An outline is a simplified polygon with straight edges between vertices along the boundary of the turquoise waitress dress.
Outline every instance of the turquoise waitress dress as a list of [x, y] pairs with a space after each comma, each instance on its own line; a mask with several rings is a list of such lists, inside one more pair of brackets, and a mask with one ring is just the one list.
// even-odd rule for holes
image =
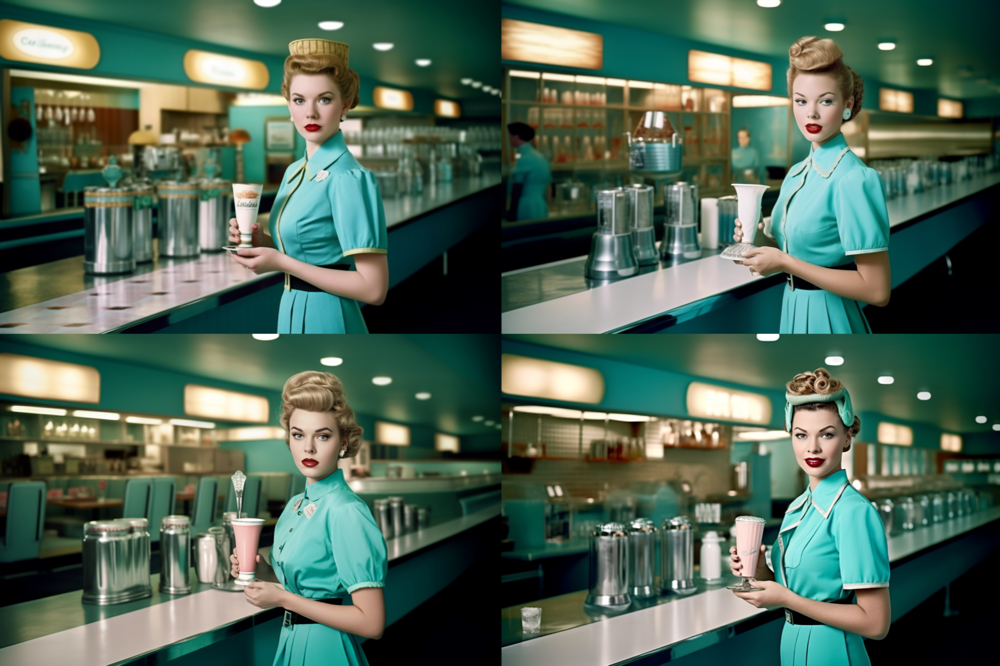
[[[778, 563], [772, 557], [769, 562], [777, 581], [800, 596], [823, 602], [853, 598], [853, 590], [889, 587], [890, 571], [886, 539], [882, 522], [871, 502], [849, 484], [845, 470], [841, 470], [820, 481], [814, 491], [808, 490], [791, 503], [785, 515], [773, 552], [778, 554]], [[861, 636], [825, 625], [793, 625], [785, 621], [780, 644], [781, 666], [846, 666], [871, 665]]]
[[[854, 255], [888, 251], [890, 228], [880, 177], [874, 170], [869, 168], [849, 149], [843, 134], [838, 134], [817, 149], [813, 149], [805, 160], [795, 165], [784, 180], [769, 223], [765, 224], [764, 233], [775, 240], [783, 251], [806, 262], [823, 267], [833, 267], [852, 263]], [[786, 283], [783, 298], [779, 333], [872, 333], [859, 302], [821, 290], [794, 290]]]
[[[310, 599], [342, 598], [347, 605], [352, 593], [361, 588], [384, 587], [388, 567], [385, 541], [364, 501], [355, 494], [345, 482], [342, 470], [338, 469], [327, 477], [306, 487], [305, 492], [295, 496], [289, 501], [275, 526], [275, 540], [270, 552], [271, 564], [280, 583], [289, 592]], [[282, 626], [273, 666], [367, 666], [367, 660], [355, 636], [317, 623]], [[310, 517], [306, 510], [311, 504], [316, 508]]]
[[[355, 271], [353, 256], [364, 253], [387, 254], [387, 227], [382, 200], [376, 179], [371, 172], [361, 166], [347, 148], [342, 130], [319, 147], [307, 161], [305, 157], [291, 164], [285, 172], [274, 202], [269, 223], [270, 233], [280, 251], [300, 261], [317, 266], [342, 265]], [[291, 288], [290, 277], [286, 273], [284, 289], [280, 303], [277, 333], [368, 333], [357, 301], [324, 292], [301, 291]]]
[[518, 149], [519, 156], [512, 175], [512, 184], [523, 184], [517, 211], [517, 220], [545, 219], [550, 215], [547, 203], [547, 191], [552, 179], [549, 163], [546, 157], [529, 143], [521, 145]]

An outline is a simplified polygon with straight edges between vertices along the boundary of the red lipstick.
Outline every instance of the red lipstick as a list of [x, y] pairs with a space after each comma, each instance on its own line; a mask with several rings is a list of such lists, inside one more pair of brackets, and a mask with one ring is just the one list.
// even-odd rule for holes
[[313, 467], [317, 465], [318, 465], [318, 461], [311, 459], [307, 458], [302, 460], [302, 464], [308, 467]]
[[306, 125], [305, 125], [304, 129], [309, 132], [315, 132], [320, 130], [321, 126], [320, 125], [312, 124], [308, 124]]
[[812, 134], [818, 133], [822, 130], [822, 126], [815, 124], [807, 124], [805, 127], [808, 132]]
[[822, 465], [825, 461], [825, 459], [819, 458], [806, 458], [805, 463], [811, 467], [817, 467]]

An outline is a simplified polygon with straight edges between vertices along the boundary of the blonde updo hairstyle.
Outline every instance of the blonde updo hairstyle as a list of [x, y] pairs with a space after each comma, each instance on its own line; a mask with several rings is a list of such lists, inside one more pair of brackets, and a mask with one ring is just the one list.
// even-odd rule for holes
[[[786, 384], [787, 393], [798, 396], [815, 394], [822, 395], [828, 395], [836, 393], [842, 389], [843, 385], [841, 381], [831, 377], [828, 371], [824, 368], [820, 368], [813, 372], [798, 373], [791, 381]], [[814, 402], [792, 406], [792, 420], [796, 410], [814, 411], [825, 409], [831, 410], [838, 414], [838, 422], [844, 424], [839, 418], [839, 412], [836, 404], [832, 402]], [[847, 429], [853, 440], [860, 430], [860, 420], [856, 415], [853, 424]]]
[[289, 444], [289, 424], [292, 413], [297, 409], [313, 412], [333, 412], [339, 432], [342, 445], [346, 445], [345, 459], [354, 457], [360, 448], [363, 428], [356, 423], [354, 412], [348, 404], [341, 381], [331, 373], [315, 371], [306, 371], [294, 375], [286, 381], [282, 394], [282, 411], [279, 424], [286, 430], [285, 442]]
[[293, 77], [297, 74], [326, 74], [334, 81], [341, 95], [345, 109], [353, 109], [358, 105], [359, 77], [356, 71], [346, 66], [341, 58], [332, 54], [309, 54], [307, 55], [291, 55], [286, 58], [284, 66], [283, 82], [281, 88], [281, 94], [286, 100], [290, 100], [290, 85]]
[[843, 62], [843, 54], [838, 45], [831, 38], [820, 39], [814, 36], [799, 38], [789, 49], [789, 59], [790, 63], [787, 73], [788, 93], [791, 98], [794, 79], [800, 74], [819, 74], [828, 75], [834, 78], [845, 101], [853, 99], [850, 120], [857, 116], [861, 109], [864, 93], [864, 86], [862, 78]]

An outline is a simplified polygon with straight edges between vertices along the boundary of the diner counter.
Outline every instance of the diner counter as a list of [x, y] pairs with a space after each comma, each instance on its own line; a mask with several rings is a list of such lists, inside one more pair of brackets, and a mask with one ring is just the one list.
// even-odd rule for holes
[[[82, 255], [0, 274], [0, 332], [33, 333], [88, 333], [151, 332], [196, 316], [283, 283], [282, 273], [253, 275], [222, 251], [181, 259], [161, 257], [139, 265], [133, 273], [98, 277], [84, 273]], [[485, 172], [482, 176], [457, 178], [452, 182], [426, 187], [422, 195], [389, 198], [384, 201], [390, 248], [390, 287], [397, 285], [487, 221], [486, 211], [495, 208], [491, 199], [499, 197], [499, 173]], [[277, 306], [267, 315], [276, 322]], [[259, 219], [266, 223], [269, 215], [264, 212]]]
[[[733, 305], [768, 290], [767, 316], [759, 316], [745, 307], [712, 327], [726, 327], [716, 332], [768, 332], [778, 328], [781, 297], [786, 281], [783, 273], [761, 278], [751, 276], [747, 268], [717, 256], [720, 250], [703, 250], [702, 258], [667, 267], [656, 265], [638, 275], [609, 284], [589, 287], [583, 271], [587, 256], [502, 273], [502, 333], [608, 333], [667, 328]], [[976, 178], [887, 201], [892, 237], [890, 252], [894, 288], [923, 269], [988, 220], [1000, 195], [1000, 173], [989, 173]]]
[[[82, 604], [82, 590], [0, 608], [0, 664], [47, 664], [71, 661], [78, 666], [104, 666], [156, 653], [156, 663], [163, 663], [271, 622], [269, 630], [276, 632], [283, 614], [280, 608], [262, 610], [248, 603], [242, 594], [216, 590], [200, 582], [191, 568], [192, 593], [175, 596], [158, 593], [159, 574], [151, 575], [152, 597], [111, 607]], [[423, 566], [431, 566], [445, 554], [439, 551], [454, 543], [466, 557], [473, 555], [474, 546], [461, 540], [474, 536], [485, 552], [487, 523], [500, 515], [500, 505], [496, 504], [466, 516], [387, 541], [389, 573], [386, 583], [387, 626], [413, 608], [415, 599], [408, 597], [407, 587], [420, 587], [419, 570], [410, 565], [425, 554], [429, 556]], [[253, 647], [253, 635], [238, 640]]]
[[[724, 587], [740, 580], [730, 574], [727, 560], [729, 544], [721, 543], [723, 580], [710, 586], [696, 576], [697, 593], [687, 597], [672, 595], [661, 596], [647, 602], [638, 609], [620, 614], [589, 615], [583, 611], [587, 590], [502, 609], [502, 665], [517, 666], [569, 663], [579, 666], [604, 666], [629, 662], [642, 656], [663, 655], [660, 661], [672, 661], [701, 650], [711, 648], [770, 623], [775, 623], [769, 630], [779, 629], [784, 616], [781, 609], [769, 610], [754, 608]], [[977, 556], [986, 557], [1000, 542], [1000, 506], [891, 537], [888, 546], [892, 575], [893, 621], [964, 571]], [[521, 631], [520, 608], [528, 605], [541, 607], [542, 632], [525, 640]], [[989, 530], [981, 537], [967, 534], [979, 528]], [[773, 662], [761, 653], [759, 663]], [[957, 550], [947, 551], [949, 543]]]

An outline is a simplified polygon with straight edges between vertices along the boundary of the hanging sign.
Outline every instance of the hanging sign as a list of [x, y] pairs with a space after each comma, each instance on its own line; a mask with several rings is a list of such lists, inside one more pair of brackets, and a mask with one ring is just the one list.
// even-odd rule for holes
[[100, 61], [100, 48], [96, 39], [88, 33], [51, 27], [7, 19], [1, 19], [0, 24], [0, 56], [8, 60], [44, 64], [79, 69], [93, 69]]
[[186, 75], [193, 81], [209, 84], [248, 89], [265, 89], [269, 80], [268, 68], [262, 62], [196, 50], [188, 50], [184, 57], [184, 67]]

